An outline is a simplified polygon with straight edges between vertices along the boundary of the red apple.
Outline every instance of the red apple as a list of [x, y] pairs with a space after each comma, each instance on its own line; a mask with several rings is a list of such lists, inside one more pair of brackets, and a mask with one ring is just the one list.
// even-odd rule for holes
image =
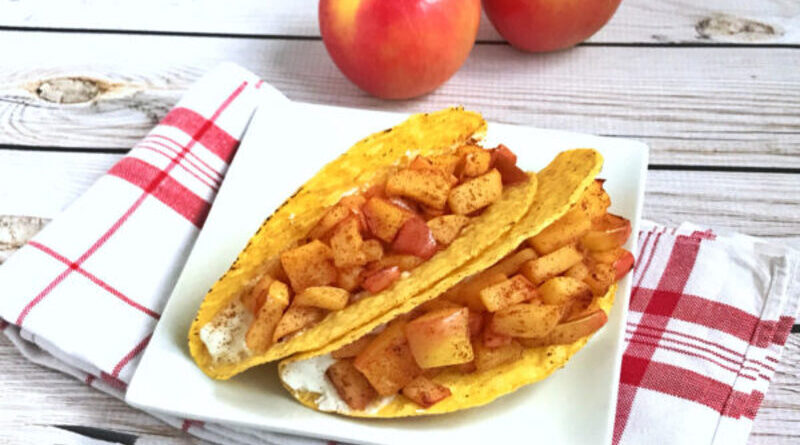
[[538, 52], [558, 50], [573, 46], [587, 39], [601, 28], [614, 14], [621, 0], [483, 0], [483, 5], [488, 17], [501, 36], [513, 46], [524, 51]]
[[428, 93], [450, 78], [465, 61], [474, 43], [480, 18], [480, 0], [319, 0], [319, 23], [324, 44], [336, 65], [353, 83], [370, 94], [386, 99], [405, 99]]

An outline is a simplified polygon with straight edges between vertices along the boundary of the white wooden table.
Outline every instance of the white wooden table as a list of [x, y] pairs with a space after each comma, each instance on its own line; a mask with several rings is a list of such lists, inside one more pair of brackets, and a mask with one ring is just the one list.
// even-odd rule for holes
[[[800, 245], [800, 0], [665, 0], [625, 0], [610, 24], [585, 44], [568, 51], [544, 55], [522, 54], [503, 44], [485, 19], [482, 24], [478, 42], [465, 65], [447, 84], [425, 98], [391, 103], [368, 97], [349, 83], [333, 66], [320, 40], [316, 20], [316, 0], [240, 0], [231, 3], [212, 0], [142, 0], [121, 5], [101, 0], [63, 0], [57, 1], [0, 0], [0, 262], [91, 184], [157, 122], [195, 79], [222, 60], [234, 61], [254, 71], [294, 100], [386, 110], [423, 111], [458, 104], [483, 112], [488, 120], [635, 138], [648, 142], [652, 150], [645, 205], [646, 218], [670, 224], [690, 221]], [[139, 436], [139, 443], [188, 443], [191, 438], [66, 376], [29, 364], [5, 339], [0, 340], [0, 443], [69, 443], [75, 436], [57, 425], [98, 428]], [[796, 330], [755, 422], [751, 443], [787, 444], [800, 443], [800, 328]]]

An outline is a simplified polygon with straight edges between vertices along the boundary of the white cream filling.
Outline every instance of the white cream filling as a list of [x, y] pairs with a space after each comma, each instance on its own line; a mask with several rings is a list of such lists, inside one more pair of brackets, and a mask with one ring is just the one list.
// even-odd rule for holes
[[[335, 361], [329, 353], [303, 360], [290, 363], [283, 368], [281, 378], [288, 386], [296, 391], [306, 391], [320, 395], [315, 401], [319, 410], [328, 412], [351, 413], [352, 409], [347, 404], [339, 395], [336, 389], [324, 373]], [[393, 400], [395, 395], [379, 398], [366, 407], [364, 413], [375, 414], [382, 408]]]
[[221, 311], [209, 322], [201, 328], [200, 339], [205, 345], [214, 363], [235, 363], [243, 360], [252, 354], [246, 344], [246, 333], [255, 316], [241, 303], [240, 298], [236, 298]]

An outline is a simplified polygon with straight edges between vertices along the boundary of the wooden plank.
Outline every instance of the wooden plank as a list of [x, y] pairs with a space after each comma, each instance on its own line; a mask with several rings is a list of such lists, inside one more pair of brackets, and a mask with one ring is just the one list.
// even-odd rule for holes
[[[201, 74], [223, 60], [234, 61], [254, 71], [294, 100], [365, 108], [413, 112], [460, 104], [480, 111], [494, 121], [638, 138], [652, 144], [652, 163], [800, 168], [800, 70], [787, 67], [787, 61], [796, 60], [797, 49], [698, 48], [580, 47], [574, 50], [538, 56], [528, 56], [503, 45], [478, 45], [465, 65], [450, 81], [432, 94], [411, 101], [384, 101], [369, 97], [349, 83], [334, 67], [320, 41], [284, 41], [238, 38], [198, 38], [163, 36], [97, 35], [20, 32], [0, 32], [0, 41], [6, 63], [0, 66], [0, 144], [66, 147], [127, 148], [139, 140]], [[61, 104], [45, 101], [36, 95], [42, 80], [61, 76], [98, 85], [97, 96], [85, 103]], [[136, 52], [119, 51], [125, 47], [136, 47]]]
[[131, 408], [123, 402], [94, 389], [71, 377], [26, 361], [4, 336], [0, 336], [0, 385], [3, 389], [0, 393], [0, 443], [71, 443], [64, 439], [71, 436], [56, 430], [51, 425], [73, 425], [99, 427], [142, 437], [137, 443], [167, 443], [175, 445], [189, 443], [185, 434], [140, 411]]
[[[170, 1], [146, 0], [130, 3], [108, 2], [100, 0], [61, 0], [45, 7], [33, 0], [0, 0], [0, 25], [12, 27], [94, 29], [245, 35], [271, 35], [318, 36], [317, 9], [318, 0], [238, 0], [235, 7], [214, 0]], [[625, 0], [607, 26], [589, 40], [596, 43], [644, 43], [653, 44], [733, 42], [747, 44], [755, 43], [800, 44], [800, 3], [777, 0], [750, 1], [740, 0], [707, 0], [703, 2], [684, 0], [657, 2], [646, 0]], [[478, 35], [479, 40], [497, 41], [501, 39], [484, 15]]]
[[796, 243], [800, 249], [800, 197], [797, 193], [800, 182], [800, 174], [770, 174], [690, 171], [648, 171], [644, 217], [668, 225], [677, 225], [685, 221], [718, 229], [730, 230], [784, 242]]
[[800, 334], [792, 334], [789, 338], [780, 363], [754, 423], [750, 443], [755, 444], [763, 444], [786, 445], [800, 443], [800, 399], [797, 395], [800, 391]]

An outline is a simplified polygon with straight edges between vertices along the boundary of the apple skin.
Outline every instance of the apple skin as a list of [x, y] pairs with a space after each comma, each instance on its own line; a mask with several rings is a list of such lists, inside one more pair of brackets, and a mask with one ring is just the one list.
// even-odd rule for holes
[[474, 44], [480, 18], [480, 0], [320, 0], [318, 15], [322, 39], [333, 61], [346, 77], [363, 90], [377, 97], [389, 99], [407, 99], [430, 92], [450, 78], [464, 62]]
[[500, 35], [514, 47], [524, 51], [535, 52], [553, 51], [571, 47], [587, 39], [605, 25], [612, 16], [622, 0], [483, 0], [484, 11]]

